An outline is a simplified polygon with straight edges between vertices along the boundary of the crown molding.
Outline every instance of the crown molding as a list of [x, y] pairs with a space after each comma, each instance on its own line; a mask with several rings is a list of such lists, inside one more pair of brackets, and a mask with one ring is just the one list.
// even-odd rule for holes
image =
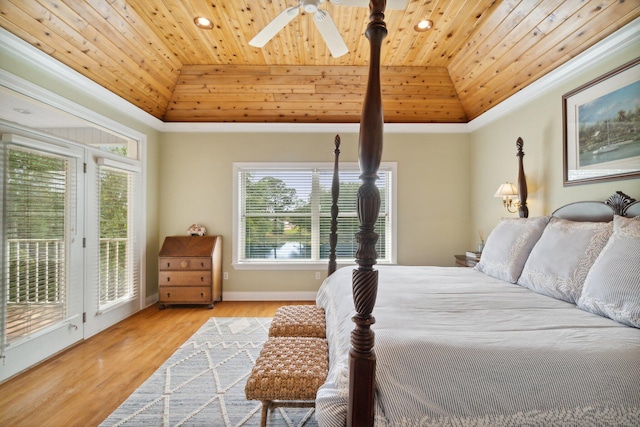
[[[240, 132], [253, 133], [339, 133], [346, 134], [350, 133], [359, 134], [360, 123], [268, 123], [264, 122], [258, 123], [251, 122], [247, 123], [181, 123], [172, 122], [163, 124], [161, 130], [165, 132], [201, 132], [236, 133]], [[464, 123], [445, 124], [433, 123], [384, 123], [384, 133], [416, 133], [420, 134], [435, 133], [468, 133], [468, 124]]]
[[475, 119], [469, 122], [469, 132], [475, 131], [533, 100], [564, 84], [577, 74], [592, 67], [597, 64], [606, 60], [622, 49], [640, 40], [640, 17], [628, 24], [580, 54], [548, 73]]
[[[187, 122], [163, 122], [69, 67], [2, 28], [0, 28], [0, 48], [42, 70], [47, 70], [53, 76], [63, 81], [72, 81], [76, 89], [84, 95], [98, 102], [108, 104], [139, 122], [161, 132], [169, 132], [186, 133], [190, 132], [209, 133], [352, 133], [359, 134], [359, 123], [276, 123], [254, 122], [241, 123]], [[62, 110], [75, 115], [81, 110], [83, 119], [90, 115], [89, 110], [32, 83], [19, 76], [15, 76], [5, 70], [0, 69], [2, 82], [12, 81], [6, 86], [25, 95], [33, 97]], [[469, 130], [467, 124], [388, 123], [384, 125], [385, 133], [465, 133]]]
[[3, 86], [13, 91], [71, 115], [86, 122], [114, 131], [123, 136], [129, 137], [141, 141], [146, 140], [147, 136], [140, 132], [116, 121], [102, 115], [92, 110], [67, 99], [25, 79], [0, 68], [0, 86]]
[[[45, 70], [64, 81], [73, 81], [75, 86], [82, 94], [100, 102], [108, 104], [139, 122], [161, 132], [248, 133], [359, 133], [359, 123], [245, 123], [187, 123], [163, 122], [84, 76], [4, 29], [0, 27], [0, 48], [32, 64], [37, 68]], [[568, 81], [574, 74], [589, 68], [640, 39], [640, 17], [587, 50], [539, 79], [468, 123], [458, 124], [416, 123], [385, 123], [384, 133], [470, 133], [490, 123]], [[62, 108], [74, 115], [74, 110], [69, 110], [69, 104]]]
[[[0, 48], [33, 65], [38, 69], [44, 70], [52, 76], [66, 82], [73, 82], [74, 87], [84, 95], [93, 99], [98, 102], [109, 105], [142, 123], [160, 131], [163, 122], [149, 114], [112, 92], [108, 90], [49, 55], [40, 50], [4, 29], [0, 27]], [[64, 110], [68, 112], [73, 113], [73, 111]]]

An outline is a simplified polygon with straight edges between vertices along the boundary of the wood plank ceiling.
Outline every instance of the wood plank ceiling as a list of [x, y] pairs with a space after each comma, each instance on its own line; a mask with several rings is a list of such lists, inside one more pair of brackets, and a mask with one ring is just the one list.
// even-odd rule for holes
[[[0, 26], [161, 120], [168, 122], [359, 122], [368, 71], [369, 44], [363, 33], [369, 20], [368, 8], [340, 6], [325, 1], [321, 6], [331, 14], [350, 51], [346, 55], [333, 59], [311, 20], [311, 16], [303, 11], [261, 49], [247, 44], [269, 21], [297, 0], [0, 0]], [[640, 4], [637, 0], [409, 0], [405, 10], [386, 10], [388, 34], [383, 46], [382, 79], [385, 122], [401, 123], [467, 123], [639, 16]], [[212, 30], [197, 29], [193, 21], [196, 16], [206, 16], [215, 23]], [[420, 19], [432, 19], [434, 28], [425, 32], [413, 31]]]

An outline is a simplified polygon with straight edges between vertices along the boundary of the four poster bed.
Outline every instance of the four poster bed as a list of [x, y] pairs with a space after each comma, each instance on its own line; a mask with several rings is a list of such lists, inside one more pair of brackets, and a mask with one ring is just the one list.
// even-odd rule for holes
[[640, 425], [640, 218], [640, 203], [619, 192], [605, 202], [582, 202], [568, 205], [545, 217], [528, 218], [526, 182], [522, 165], [522, 140], [518, 139], [520, 218], [503, 219], [488, 238], [481, 260], [475, 268], [382, 266], [375, 268], [377, 235], [374, 229], [381, 201], [375, 182], [382, 152], [383, 121], [380, 87], [380, 48], [386, 33], [383, 14], [385, 1], [371, 1], [371, 21], [366, 32], [371, 44], [370, 72], [359, 135], [359, 156], [362, 184], [358, 193], [358, 212], [361, 225], [357, 238], [356, 267], [339, 268], [324, 281], [317, 295], [317, 304], [325, 309], [327, 338], [329, 345], [329, 374], [315, 397], [319, 426], [527, 425]]

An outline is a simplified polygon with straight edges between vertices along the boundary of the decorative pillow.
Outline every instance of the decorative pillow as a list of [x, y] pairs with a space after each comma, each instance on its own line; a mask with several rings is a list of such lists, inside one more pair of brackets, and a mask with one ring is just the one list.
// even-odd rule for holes
[[517, 283], [535, 292], [575, 304], [580, 296], [585, 279], [589, 270], [612, 234], [613, 226], [612, 222], [578, 222], [552, 217], [539, 239], [533, 248], [527, 260]]
[[503, 218], [489, 236], [483, 250], [481, 258], [475, 269], [493, 277], [513, 283], [517, 281], [531, 250], [541, 235], [550, 217], [546, 216], [531, 218]]
[[607, 317], [624, 324], [640, 328], [640, 217], [629, 218], [614, 216], [613, 225], [613, 234], [594, 263], [585, 280], [582, 293], [577, 302], [577, 307], [595, 314]]

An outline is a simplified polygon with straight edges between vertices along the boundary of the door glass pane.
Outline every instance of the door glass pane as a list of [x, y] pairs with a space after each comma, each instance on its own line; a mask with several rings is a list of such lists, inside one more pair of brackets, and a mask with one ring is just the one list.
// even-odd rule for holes
[[129, 300], [137, 295], [137, 287], [132, 272], [132, 252], [133, 246], [130, 222], [132, 215], [131, 208], [133, 199], [130, 172], [114, 169], [102, 165], [99, 169], [99, 217], [100, 237], [99, 306], [99, 311], [118, 302]]
[[65, 319], [67, 308], [67, 241], [68, 208], [70, 197], [69, 174], [70, 160], [57, 156], [13, 147], [8, 150], [5, 215], [7, 266], [6, 313], [7, 317], [5, 343], [10, 344]]

